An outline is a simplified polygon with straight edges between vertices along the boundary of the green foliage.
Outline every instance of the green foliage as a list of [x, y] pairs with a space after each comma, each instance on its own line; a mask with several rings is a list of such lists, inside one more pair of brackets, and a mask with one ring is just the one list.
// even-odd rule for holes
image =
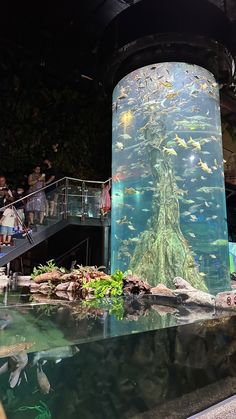
[[65, 268], [60, 268], [55, 264], [53, 259], [48, 261], [47, 261], [45, 265], [43, 265], [41, 264], [36, 267], [34, 267], [33, 272], [31, 275], [31, 276], [33, 279], [38, 275], [45, 273], [51, 272], [55, 270], [55, 269], [59, 270], [63, 273], [65, 273]]
[[107, 296], [116, 297], [121, 295], [122, 293], [123, 281], [123, 275], [121, 271], [117, 270], [113, 275], [108, 278], [102, 279], [104, 278], [97, 278], [83, 284], [83, 288], [91, 288], [94, 292], [94, 297], [97, 298], [103, 298]]
[[[1, 172], [6, 174], [12, 186], [17, 182], [16, 176], [30, 173], [32, 166], [39, 163], [46, 156], [53, 160], [56, 166], [62, 173], [83, 178], [97, 178], [104, 179], [109, 176], [110, 158], [110, 133], [111, 129], [110, 116], [110, 100], [103, 95], [92, 82], [84, 91], [63, 81], [56, 80], [46, 74], [45, 70], [41, 71], [38, 66], [21, 56], [18, 63], [13, 63], [13, 58], [1, 53], [1, 78], [0, 89], [1, 101], [0, 105], [1, 123], [0, 129], [1, 147], [1, 152], [4, 158], [1, 164]], [[17, 59], [14, 52], [14, 59]], [[101, 158], [97, 159], [98, 154]]]
[[117, 320], [123, 320], [124, 316], [124, 309], [123, 298], [121, 297], [115, 297], [111, 299], [106, 299], [100, 300], [102, 299], [96, 299], [88, 300], [81, 302], [87, 307], [88, 307], [96, 309], [107, 309], [109, 314], [115, 316]]
[[40, 401], [40, 405], [30, 406], [23, 406], [17, 409], [17, 411], [24, 411], [31, 410], [35, 410], [38, 412], [39, 412], [35, 418], [36, 419], [51, 419], [52, 417], [51, 413], [48, 407], [44, 402]]

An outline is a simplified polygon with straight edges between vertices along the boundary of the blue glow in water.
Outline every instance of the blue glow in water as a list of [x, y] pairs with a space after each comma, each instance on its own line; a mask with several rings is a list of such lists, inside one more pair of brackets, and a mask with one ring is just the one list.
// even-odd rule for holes
[[218, 86], [212, 74], [200, 67], [182, 63], [162, 63], [144, 67], [129, 74], [118, 83], [113, 94], [113, 147], [112, 170], [113, 175], [112, 208], [112, 272], [116, 269], [130, 270], [154, 284], [163, 282], [170, 286], [174, 276], [184, 276], [195, 286], [204, 289], [204, 282], [212, 292], [229, 288], [229, 261], [224, 182]]

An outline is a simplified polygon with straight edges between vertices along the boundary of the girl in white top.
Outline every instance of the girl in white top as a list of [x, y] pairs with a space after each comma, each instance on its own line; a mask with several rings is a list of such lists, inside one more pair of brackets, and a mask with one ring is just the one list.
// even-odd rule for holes
[[1, 230], [0, 231], [2, 235], [3, 244], [8, 245], [10, 245], [12, 239], [13, 231], [13, 227], [14, 227], [16, 223], [16, 219], [15, 214], [12, 208], [10, 207], [9, 207], [4, 210], [3, 215], [0, 221], [1, 226]]

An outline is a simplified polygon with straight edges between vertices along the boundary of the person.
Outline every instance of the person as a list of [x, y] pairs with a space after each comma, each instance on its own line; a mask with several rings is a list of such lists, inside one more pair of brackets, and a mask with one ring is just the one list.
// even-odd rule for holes
[[234, 185], [236, 185], [236, 153], [232, 153], [227, 161], [227, 163], [225, 169], [225, 182]]
[[[56, 188], [55, 184], [52, 185], [47, 187], [46, 191], [46, 197], [49, 203], [49, 216], [51, 217], [55, 216], [56, 203], [57, 199]], [[52, 184], [55, 181], [56, 177], [55, 171], [53, 167], [53, 163], [48, 159], [45, 159], [44, 162], [45, 168], [46, 166], [45, 173], [45, 186]]]
[[0, 176], [0, 208], [4, 207], [6, 205], [6, 201], [10, 202], [13, 201], [13, 195], [11, 191], [8, 187], [6, 183], [6, 179], [5, 176]]
[[3, 215], [0, 221], [1, 227], [1, 232], [3, 244], [4, 245], [10, 246], [11, 244], [12, 237], [14, 233], [14, 227], [16, 223], [16, 217], [14, 211], [11, 206], [9, 207], [8, 207], [4, 210]]
[[[25, 221], [25, 200], [22, 200], [15, 204], [15, 207], [22, 222], [23, 224]], [[14, 201], [16, 201], [24, 197], [24, 191], [23, 187], [17, 187], [15, 194], [13, 194]]]
[[102, 185], [102, 190], [100, 200], [100, 208], [102, 218], [104, 216], [110, 211], [111, 207], [111, 200], [110, 195], [111, 183], [109, 179], [108, 183], [105, 184], [104, 182]]
[[[32, 227], [34, 225], [35, 217], [35, 213], [39, 213], [39, 222], [42, 226], [46, 209], [46, 198], [44, 190], [36, 193], [30, 197], [28, 199], [26, 206], [26, 210], [28, 214], [29, 223]], [[36, 166], [33, 170], [33, 173], [29, 175], [28, 180], [28, 184], [30, 187], [28, 192], [29, 194], [38, 190], [39, 190], [45, 186], [45, 174], [41, 174], [41, 170], [40, 166]]]

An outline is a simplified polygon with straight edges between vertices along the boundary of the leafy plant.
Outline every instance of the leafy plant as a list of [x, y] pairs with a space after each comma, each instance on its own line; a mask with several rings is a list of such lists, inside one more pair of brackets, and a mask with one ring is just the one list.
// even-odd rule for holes
[[45, 273], [51, 272], [57, 269], [58, 270], [59, 270], [63, 273], [65, 273], [65, 268], [60, 268], [55, 264], [53, 259], [48, 261], [46, 261], [48, 262], [44, 265], [41, 264], [36, 267], [34, 267], [33, 272], [31, 275], [31, 276], [33, 279], [38, 275]]
[[123, 299], [120, 297], [113, 297], [115, 298], [111, 298], [104, 300], [106, 301], [99, 299], [95, 299], [83, 301], [83, 306], [96, 309], [107, 309], [109, 314], [115, 316], [117, 320], [123, 320], [124, 316], [124, 310]]
[[123, 274], [121, 271], [117, 270], [112, 276], [104, 278], [97, 278], [83, 284], [83, 288], [89, 288], [93, 290], [94, 292], [94, 297], [97, 298], [103, 298], [107, 296], [113, 297], [120, 296], [122, 293], [123, 281]]
[[22, 406], [15, 411], [20, 411], [35, 410], [40, 413], [36, 416], [35, 415], [35, 419], [51, 419], [52, 417], [51, 413], [48, 407], [44, 402], [40, 401], [40, 405], [30, 406]]

